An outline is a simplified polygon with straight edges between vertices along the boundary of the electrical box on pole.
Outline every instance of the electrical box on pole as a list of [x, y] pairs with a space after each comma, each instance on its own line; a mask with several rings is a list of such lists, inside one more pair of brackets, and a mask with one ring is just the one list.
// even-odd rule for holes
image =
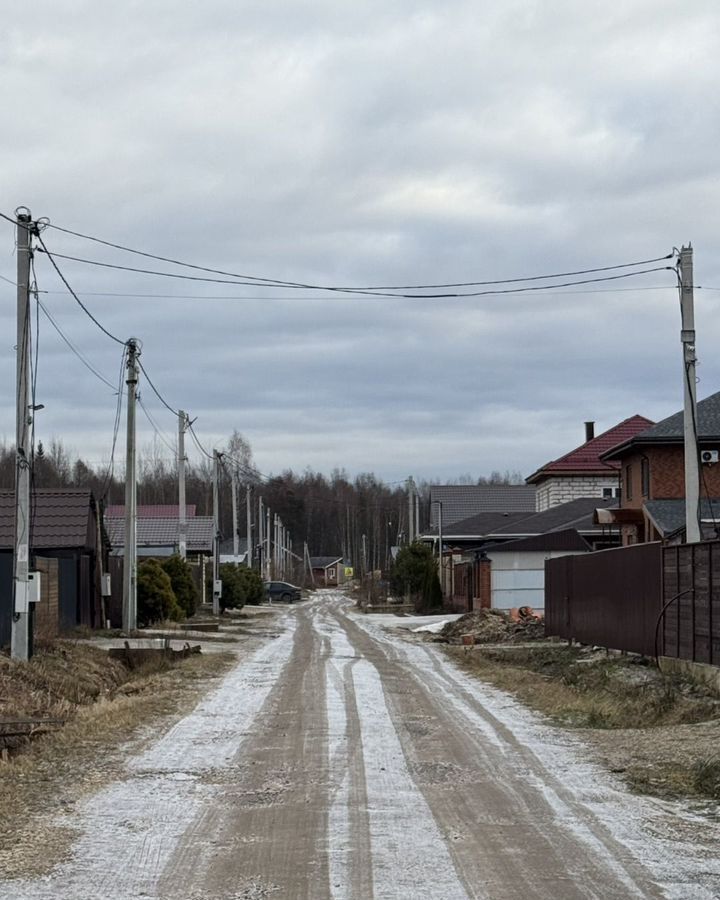
[[13, 659], [28, 660], [32, 654], [32, 620], [29, 602], [30, 532], [30, 489], [32, 456], [30, 431], [32, 419], [30, 383], [31, 331], [30, 290], [31, 235], [35, 228], [29, 209], [16, 213], [17, 299], [16, 419], [15, 511], [13, 610], [11, 632], [11, 655]]

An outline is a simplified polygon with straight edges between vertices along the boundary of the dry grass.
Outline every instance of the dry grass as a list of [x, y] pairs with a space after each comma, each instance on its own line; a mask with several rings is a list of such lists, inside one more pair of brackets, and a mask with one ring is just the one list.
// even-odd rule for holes
[[720, 701], [708, 688], [685, 677], [662, 674], [650, 663], [637, 657], [611, 655], [558, 644], [543, 643], [532, 647], [475, 649], [471, 652], [447, 648], [462, 667], [500, 687], [514, 693], [529, 705], [549, 715], [561, 724], [592, 728], [628, 728], [701, 722], [720, 715]]
[[[236, 657], [230, 654], [195, 655], [176, 665], [167, 661], [130, 672], [95, 648], [83, 645], [60, 645], [55, 649], [40, 653], [27, 664], [0, 660], [3, 707], [14, 715], [64, 713], [68, 724], [25, 745], [0, 767], [0, 870], [9, 875], [42, 874], [64, 857], [74, 836], [71, 830], [52, 821], [60, 812], [68, 812], [83, 795], [119, 775], [130, 741], [137, 745], [144, 741], [142, 726], [161, 717], [175, 717], [190, 707], [207, 688], [209, 678], [217, 677], [229, 668]], [[4, 692], [12, 685], [17, 690], [14, 701]]]
[[515, 695], [527, 705], [551, 717], [558, 725], [581, 728], [603, 764], [620, 775], [633, 790], [658, 796], [719, 800], [720, 796], [720, 757], [716, 752], [720, 735], [720, 700], [705, 685], [684, 677], [662, 675], [652, 664], [634, 657], [617, 656], [564, 645], [544, 643], [530, 647], [506, 648], [476, 648], [469, 652], [456, 648], [446, 648], [461, 667], [484, 680]]

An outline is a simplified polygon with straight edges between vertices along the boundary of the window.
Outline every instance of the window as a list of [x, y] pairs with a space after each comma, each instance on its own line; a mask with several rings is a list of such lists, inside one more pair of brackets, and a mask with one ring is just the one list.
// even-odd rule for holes
[[649, 460], [646, 456], [641, 459], [641, 489], [643, 497], [649, 498], [650, 494], [650, 469]]
[[602, 489], [602, 497], [605, 499], [620, 498], [621, 494], [621, 490], [620, 487], [603, 486]]
[[625, 467], [625, 497], [628, 501], [632, 499], [632, 467], [629, 465]]

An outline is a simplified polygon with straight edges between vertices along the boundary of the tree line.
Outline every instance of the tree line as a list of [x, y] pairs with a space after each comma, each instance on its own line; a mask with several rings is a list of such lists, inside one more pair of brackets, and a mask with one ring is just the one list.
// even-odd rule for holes
[[[351, 477], [344, 469], [335, 469], [328, 475], [307, 469], [299, 473], [289, 469], [268, 478], [256, 472], [249, 443], [236, 431], [228, 439], [220, 477], [220, 526], [223, 537], [232, 538], [231, 469], [235, 465], [239, 487], [238, 508], [238, 530], [241, 537], [246, 537], [246, 489], [251, 491], [252, 521], [256, 523], [259, 499], [283, 520], [292, 537], [294, 552], [302, 557], [305, 542], [311, 556], [343, 556], [360, 571], [385, 569], [390, 555], [390, 548], [402, 543], [408, 532], [408, 500], [405, 483], [387, 484], [370, 472]], [[121, 467], [94, 465], [69, 451], [59, 439], [53, 439], [46, 445], [38, 441], [33, 458], [32, 483], [37, 488], [89, 488], [105, 506], [124, 504], [124, 481]], [[154, 443], [138, 452], [138, 505], [178, 504], [177, 462]], [[195, 506], [197, 516], [212, 516], [213, 461], [205, 457], [186, 463], [186, 503]], [[0, 488], [13, 488], [15, 475], [15, 447], [0, 442]], [[519, 473], [493, 473], [488, 477], [461, 476], [455, 483], [514, 483], [520, 480]], [[429, 520], [429, 490], [434, 482], [422, 481], [417, 485], [420, 496], [420, 524], [423, 529]]]

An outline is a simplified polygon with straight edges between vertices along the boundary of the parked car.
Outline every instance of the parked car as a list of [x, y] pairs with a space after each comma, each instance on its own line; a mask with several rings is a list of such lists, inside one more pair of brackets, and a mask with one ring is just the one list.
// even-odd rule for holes
[[280, 581], [264, 582], [265, 595], [269, 602], [273, 600], [279, 600], [288, 603], [301, 600], [301, 589], [298, 587], [289, 583]]

